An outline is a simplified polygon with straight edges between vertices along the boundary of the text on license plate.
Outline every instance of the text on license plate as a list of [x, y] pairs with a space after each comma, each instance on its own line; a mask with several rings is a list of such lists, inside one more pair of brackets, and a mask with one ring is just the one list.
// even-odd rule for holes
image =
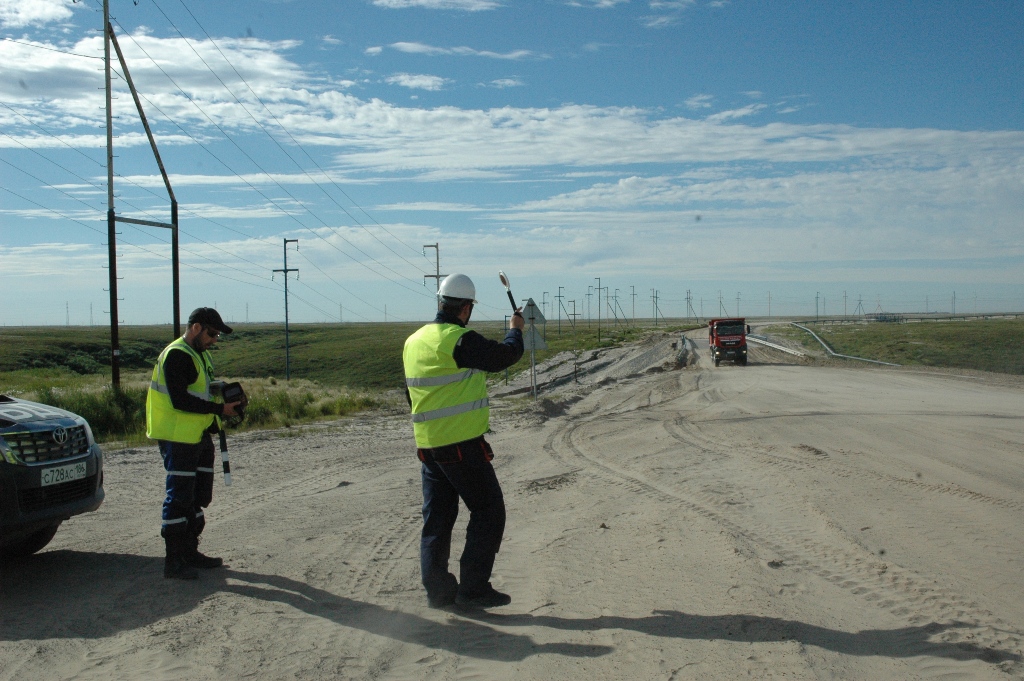
[[80, 479], [86, 477], [87, 469], [86, 462], [83, 461], [63, 466], [48, 468], [41, 470], [41, 486], [46, 486], [53, 485]]

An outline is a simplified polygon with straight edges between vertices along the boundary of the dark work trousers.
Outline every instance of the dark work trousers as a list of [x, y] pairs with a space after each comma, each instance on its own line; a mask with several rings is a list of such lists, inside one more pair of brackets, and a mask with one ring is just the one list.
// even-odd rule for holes
[[215, 458], [215, 451], [211, 435], [206, 433], [198, 444], [189, 444], [159, 440], [158, 443], [166, 472], [166, 495], [163, 506], [161, 535], [165, 537], [184, 535], [189, 532], [198, 537], [205, 526], [204, 508], [211, 504], [213, 485], [213, 466]]
[[458, 591], [467, 596], [473, 596], [487, 591], [495, 557], [502, 541], [506, 517], [502, 491], [490, 461], [490, 447], [481, 439], [470, 446], [461, 446], [460, 460], [442, 464], [427, 455], [423, 456], [422, 470], [423, 508], [424, 523], [421, 540], [421, 577], [430, 599], [442, 599], [456, 588], [455, 579], [448, 571], [452, 531], [457, 518], [460, 497], [470, 511], [465, 546], [461, 557]]

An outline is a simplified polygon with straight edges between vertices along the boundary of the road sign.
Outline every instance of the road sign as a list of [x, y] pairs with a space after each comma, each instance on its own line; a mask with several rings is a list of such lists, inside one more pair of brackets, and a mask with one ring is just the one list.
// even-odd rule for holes
[[536, 350], [547, 350], [548, 346], [540, 333], [537, 329], [535, 325], [530, 325], [523, 331], [524, 349], [529, 351]]
[[528, 323], [542, 323], [546, 322], [546, 319], [532, 298], [529, 298], [527, 303], [522, 312], [523, 316]]

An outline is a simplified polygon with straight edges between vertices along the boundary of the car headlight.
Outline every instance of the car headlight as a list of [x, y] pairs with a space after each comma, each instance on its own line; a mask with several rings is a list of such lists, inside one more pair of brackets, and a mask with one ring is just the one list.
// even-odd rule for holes
[[79, 420], [84, 427], [88, 445], [91, 446], [95, 443], [95, 439], [91, 427], [85, 419], [81, 418]]
[[18, 464], [18, 462], [15, 458], [12, 449], [3, 438], [0, 438], [0, 454], [2, 454], [2, 458], [10, 464]]

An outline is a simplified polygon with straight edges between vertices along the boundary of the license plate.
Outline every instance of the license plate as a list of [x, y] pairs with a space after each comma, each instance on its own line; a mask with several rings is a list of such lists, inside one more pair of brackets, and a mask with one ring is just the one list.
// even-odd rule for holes
[[41, 486], [48, 486], [68, 482], [86, 477], [87, 469], [86, 462], [83, 461], [63, 466], [48, 468], [41, 470]]

